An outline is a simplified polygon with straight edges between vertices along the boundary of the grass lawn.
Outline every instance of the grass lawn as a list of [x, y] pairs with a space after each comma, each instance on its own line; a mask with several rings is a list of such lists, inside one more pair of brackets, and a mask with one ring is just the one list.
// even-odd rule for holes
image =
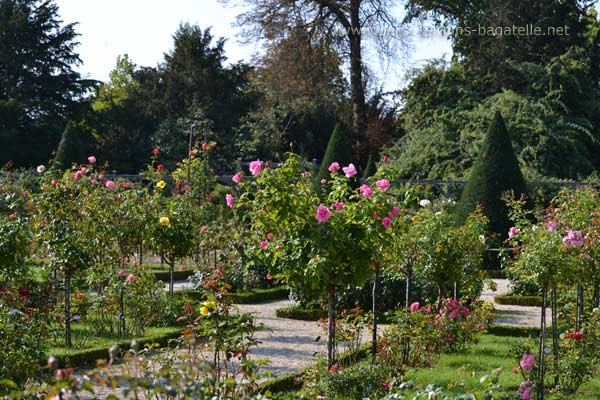
[[[107, 349], [113, 345], [129, 341], [134, 337], [123, 337], [123, 338], [108, 336], [95, 336], [91, 327], [83, 324], [77, 324], [72, 326], [72, 334], [73, 348], [68, 348], [61, 346], [50, 347], [47, 352], [50, 355], [57, 354], [61, 354], [65, 355], [74, 354], [86, 349], [101, 348]], [[162, 327], [158, 328], [148, 328], [142, 338], [135, 338], [137, 339], [150, 338], [162, 336], [176, 332], [180, 332], [183, 327]]]
[[[510, 357], [511, 347], [523, 339], [511, 337], [503, 337], [491, 335], [484, 335], [479, 342], [466, 352], [459, 354], [448, 354], [441, 357], [435, 368], [427, 369], [416, 369], [408, 371], [406, 378], [411, 379], [420, 387], [430, 383], [447, 387], [458, 385], [470, 388], [476, 387], [481, 376], [489, 373], [496, 368], [503, 368], [500, 377], [500, 384], [508, 390], [516, 390], [521, 380], [521, 375], [513, 373], [511, 369], [518, 363]], [[552, 399], [600, 399], [600, 376], [598, 376], [581, 388], [577, 394], [565, 397], [551, 396]]]

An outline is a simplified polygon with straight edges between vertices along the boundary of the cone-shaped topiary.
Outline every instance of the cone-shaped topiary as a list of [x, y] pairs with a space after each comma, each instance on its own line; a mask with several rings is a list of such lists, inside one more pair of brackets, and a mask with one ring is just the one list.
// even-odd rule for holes
[[502, 115], [497, 111], [485, 137], [482, 148], [482, 153], [475, 162], [457, 205], [457, 220], [459, 224], [463, 224], [470, 213], [475, 209], [478, 204], [483, 207], [483, 211], [489, 220], [488, 230], [493, 233], [497, 233], [500, 239], [506, 239], [511, 223], [508, 217], [508, 209], [502, 198], [504, 193], [512, 190], [517, 198], [527, 193], [527, 188], [511, 143]]
[[317, 184], [323, 179], [329, 179], [330, 173], [328, 169], [331, 163], [338, 162], [341, 167], [348, 165], [352, 159], [352, 141], [351, 134], [343, 125], [338, 123], [335, 127], [330, 137], [327, 148], [315, 181]]
[[376, 163], [375, 159], [373, 155], [369, 155], [369, 156], [362, 178], [366, 179], [374, 175], [376, 171]]
[[62, 169], [68, 168], [74, 163], [83, 162], [85, 157], [85, 146], [82, 139], [82, 133], [78, 124], [72, 121], [69, 121], [64, 131], [52, 164], [53, 168]]

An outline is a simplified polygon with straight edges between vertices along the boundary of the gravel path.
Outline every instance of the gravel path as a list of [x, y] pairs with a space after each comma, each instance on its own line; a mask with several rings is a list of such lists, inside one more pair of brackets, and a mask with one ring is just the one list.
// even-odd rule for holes
[[[501, 325], [532, 326], [535, 327], [539, 326], [541, 309], [540, 307], [521, 306], [496, 304], [493, 300], [493, 297], [510, 293], [510, 287], [508, 279], [494, 279], [492, 280], [496, 285], [497, 289], [495, 292], [486, 287], [482, 293], [481, 298], [492, 303], [497, 311], [495, 323]], [[550, 324], [550, 317], [548, 314], [546, 321], [547, 324]]]

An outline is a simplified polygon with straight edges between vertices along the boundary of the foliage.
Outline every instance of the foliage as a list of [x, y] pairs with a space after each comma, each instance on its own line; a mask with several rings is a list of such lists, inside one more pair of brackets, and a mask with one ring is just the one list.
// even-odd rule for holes
[[15, 165], [32, 167], [46, 161], [59, 142], [60, 133], [67, 121], [82, 111], [80, 100], [96, 83], [92, 81], [83, 79], [76, 70], [81, 61], [75, 49], [78, 35], [75, 30], [75, 23], [64, 24], [60, 17], [58, 7], [54, 1], [20, 0], [8, 0], [0, 2], [0, 57], [3, 61], [0, 70], [0, 139], [3, 144], [0, 154], [0, 166], [13, 159]]
[[512, 147], [504, 121], [500, 112], [496, 112], [483, 144], [481, 154], [475, 163], [457, 205], [457, 219], [460, 224], [464, 223], [471, 212], [479, 205], [488, 219], [488, 230], [503, 237], [507, 232], [511, 224], [508, 218], [508, 210], [505, 203], [502, 199], [504, 193], [511, 190], [517, 198], [527, 194], [527, 189]]
[[324, 372], [325, 375], [320, 383], [320, 390], [327, 399], [337, 400], [346, 399], [361, 400], [365, 398], [378, 398], [386, 392], [384, 384], [388, 381], [389, 372], [383, 365], [367, 365], [363, 363], [345, 368], [328, 372]]
[[[0, 356], [3, 361], [0, 365], [0, 375], [4, 379], [13, 381], [19, 384], [23, 384], [27, 381], [36, 378], [41, 371], [41, 366], [44, 360], [45, 343], [40, 340], [42, 330], [40, 316], [28, 303], [29, 297], [6, 289], [0, 289]], [[0, 381], [0, 395], [6, 394], [7, 389], [5, 381]]]

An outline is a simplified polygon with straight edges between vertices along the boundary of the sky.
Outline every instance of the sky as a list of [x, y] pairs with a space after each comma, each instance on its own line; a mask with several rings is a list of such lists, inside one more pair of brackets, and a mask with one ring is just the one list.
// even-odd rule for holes
[[[107, 80], [110, 72], [114, 67], [118, 55], [127, 54], [138, 66], [156, 66], [163, 58], [163, 54], [172, 48], [172, 36], [182, 22], [197, 24], [202, 28], [211, 27], [215, 37], [224, 37], [228, 39], [225, 48], [229, 62], [236, 62], [240, 60], [250, 61], [251, 57], [262, 50], [258, 44], [242, 45], [236, 36], [239, 32], [238, 28], [233, 26], [236, 16], [245, 9], [237, 7], [224, 5], [216, 0], [114, 0], [55, 0], [64, 23], [78, 22], [76, 30], [79, 34], [80, 45], [77, 49], [83, 62], [78, 70], [86, 77], [103, 81]], [[376, 73], [382, 85], [389, 90], [396, 89], [408, 69], [421, 64], [426, 60], [451, 55], [450, 42], [438, 36], [434, 38], [414, 38], [409, 58], [405, 62], [386, 65], [373, 61], [371, 67]]]

